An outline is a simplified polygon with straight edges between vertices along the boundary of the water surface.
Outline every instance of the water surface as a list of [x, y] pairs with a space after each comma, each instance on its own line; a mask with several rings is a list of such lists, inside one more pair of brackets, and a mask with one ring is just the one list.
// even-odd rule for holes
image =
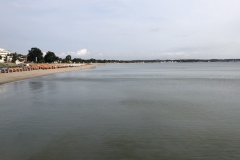
[[174, 64], [166, 63], [164, 64], [116, 64], [99, 66], [94, 69], [62, 73], [0, 85], [0, 159], [9, 160], [21, 160], [56, 159], [60, 160], [71, 159], [129, 159], [133, 160], [146, 159], [240, 159], [240, 105], [239, 101], [240, 89], [240, 63], [178, 63]]

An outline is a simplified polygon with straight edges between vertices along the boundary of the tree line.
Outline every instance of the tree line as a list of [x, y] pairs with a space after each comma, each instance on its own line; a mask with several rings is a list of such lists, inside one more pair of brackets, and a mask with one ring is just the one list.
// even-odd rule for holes
[[68, 55], [64, 58], [60, 58], [56, 56], [54, 52], [48, 51], [44, 57], [42, 51], [38, 48], [35, 47], [28, 51], [28, 53], [27, 58], [28, 62], [41, 63], [45, 62], [46, 63], [60, 62], [65, 63], [71, 63], [69, 62], [76, 63], [108, 63], [119, 62], [119, 60], [98, 60], [91, 58], [92, 59], [88, 59], [74, 58], [72, 59], [71, 55]]
[[28, 51], [27, 60], [28, 62], [41, 63], [45, 62], [46, 63], [60, 62], [67, 63], [71, 62], [71, 55], [67, 55], [64, 59], [60, 58], [57, 56], [56, 56], [54, 52], [50, 51], [48, 51], [43, 57], [43, 55], [42, 51], [38, 48], [34, 47], [35, 48], [30, 48], [32, 49]]
[[[188, 59], [168, 60], [158, 60], [160, 59], [154, 60], [105, 60], [107, 59], [101, 60], [98, 59], [98, 60], [91, 58], [92, 59], [88, 59], [74, 58], [72, 59], [71, 55], [68, 55], [64, 58], [60, 58], [57, 56], [56, 56], [54, 52], [50, 51], [48, 51], [43, 57], [43, 54], [41, 50], [39, 48], [33, 47], [28, 52], [27, 56], [27, 60], [28, 62], [41, 63], [45, 62], [46, 63], [51, 63], [55, 62], [68, 63], [72, 62], [75, 63], [154, 63], [173, 62], [183, 63], [200, 62], [240, 62], [240, 59]], [[15, 63], [16, 61], [17, 60], [22, 61], [24, 60], [22, 55], [20, 54], [14, 53], [9, 54], [11, 55], [7, 55], [12, 57], [12, 62]], [[7, 62], [7, 57], [5, 57], [4, 61]], [[0, 58], [1, 59], [2, 59], [1, 55]]]
[[183, 63], [202, 62], [240, 62], [240, 59], [186, 59], [168, 60], [158, 60], [160, 59], [154, 60], [105, 60], [107, 59], [102, 60], [98, 60], [91, 58], [92, 59], [71, 58], [71, 55], [67, 55], [64, 59], [58, 57], [52, 52], [48, 51], [44, 57], [41, 55], [43, 55], [40, 49], [36, 48], [31, 48], [33, 49], [29, 50], [28, 57], [28, 61], [31, 61], [36, 62], [36, 56], [37, 58], [37, 62], [39, 63], [44, 62], [51, 63], [55, 61], [61, 62], [63, 63], [67, 63], [71, 62], [76, 63], [154, 63], [173, 62]]
[[[71, 55], [67, 55], [65, 58], [61, 58], [55, 55], [55, 53], [51, 51], [48, 51], [43, 57], [43, 52], [38, 48], [34, 47], [29, 50], [28, 51], [27, 58], [27, 62], [42, 63], [51, 63], [55, 62], [60, 63], [71, 63], [69, 62], [78, 63], [104, 63], [117, 62], [117, 60], [97, 60], [92, 58], [90, 59], [86, 59], [76, 58], [72, 59]], [[16, 52], [10, 54], [5, 57], [4, 61], [7, 62], [7, 56], [10, 56], [12, 60], [10, 61], [13, 63], [15, 63], [17, 60], [21, 62], [24, 61], [24, 58], [22, 54], [17, 54]], [[1, 55], [0, 58], [1, 59], [2, 59]]]

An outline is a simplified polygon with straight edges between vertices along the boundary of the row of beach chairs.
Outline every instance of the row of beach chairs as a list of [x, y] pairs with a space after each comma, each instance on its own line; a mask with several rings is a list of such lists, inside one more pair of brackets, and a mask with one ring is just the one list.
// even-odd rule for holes
[[25, 71], [38, 70], [42, 69], [43, 70], [52, 69], [63, 68], [67, 68], [70, 66], [66, 65], [52, 65], [46, 64], [44, 65], [34, 65], [19, 67], [18, 67], [2, 68], [0, 72], [1, 73], [7, 73], [20, 72]]

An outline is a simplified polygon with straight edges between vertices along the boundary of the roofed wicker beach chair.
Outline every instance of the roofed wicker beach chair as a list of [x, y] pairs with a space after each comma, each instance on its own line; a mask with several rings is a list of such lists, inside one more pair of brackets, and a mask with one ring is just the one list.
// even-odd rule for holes
[[10, 72], [14, 72], [14, 68], [9, 68], [8, 70], [9, 74]]
[[4, 73], [8, 73], [8, 68], [2, 68], [1, 72]]

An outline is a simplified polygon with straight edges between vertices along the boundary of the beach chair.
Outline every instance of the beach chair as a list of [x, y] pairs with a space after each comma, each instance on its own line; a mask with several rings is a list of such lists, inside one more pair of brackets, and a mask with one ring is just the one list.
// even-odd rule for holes
[[13, 74], [13, 68], [9, 68], [8, 70], [9, 74], [11, 71]]
[[8, 73], [8, 68], [3, 68], [2, 71], [2, 73]]

